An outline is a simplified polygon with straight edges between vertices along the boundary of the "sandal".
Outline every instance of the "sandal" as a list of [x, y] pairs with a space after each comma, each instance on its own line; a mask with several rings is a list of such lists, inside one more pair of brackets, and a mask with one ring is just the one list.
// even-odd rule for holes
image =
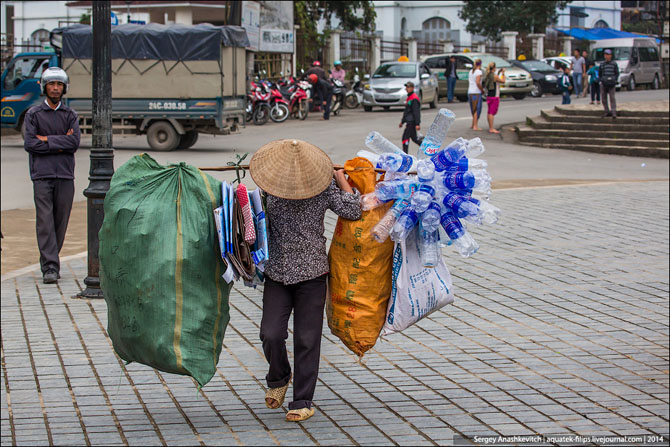
[[299, 409], [290, 410], [287, 412], [286, 419], [287, 421], [296, 422], [307, 420], [315, 414], [315, 408], [301, 408]]
[[[284, 402], [286, 393], [288, 389], [290, 383], [291, 377], [289, 377], [289, 380], [285, 386], [281, 387], [273, 388], [269, 388], [266, 393], [265, 397], [265, 401], [266, 407], [272, 409], [276, 409], [282, 406]], [[274, 406], [268, 403], [268, 398], [273, 400], [278, 403]]]

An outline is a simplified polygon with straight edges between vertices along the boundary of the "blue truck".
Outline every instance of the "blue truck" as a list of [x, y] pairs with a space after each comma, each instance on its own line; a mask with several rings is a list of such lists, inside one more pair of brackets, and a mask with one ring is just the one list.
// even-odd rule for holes
[[[189, 148], [195, 144], [200, 133], [226, 135], [239, 130], [245, 123], [246, 63], [246, 47], [250, 44], [243, 28], [234, 26], [192, 25], [129, 25], [112, 27], [112, 116], [114, 133], [125, 135], [146, 135], [149, 146], [158, 152]], [[23, 117], [29, 108], [43, 100], [39, 82], [43, 70], [52, 66], [62, 67], [68, 74], [71, 83], [64, 100], [79, 113], [82, 134], [90, 133], [92, 129], [92, 31], [89, 25], [77, 25], [54, 30], [51, 34], [51, 45], [57, 51], [19, 53], [9, 62], [1, 77], [1, 106], [0, 113], [2, 126], [23, 131]]]

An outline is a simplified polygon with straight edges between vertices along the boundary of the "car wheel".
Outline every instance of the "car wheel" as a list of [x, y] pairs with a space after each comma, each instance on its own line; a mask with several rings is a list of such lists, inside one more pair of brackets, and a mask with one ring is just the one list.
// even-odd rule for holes
[[659, 78], [657, 73], [654, 78], [651, 87], [655, 90], [660, 88], [660, 83]]
[[171, 151], [177, 148], [181, 140], [181, 138], [170, 122], [163, 120], [152, 123], [147, 132], [147, 140], [152, 149], [158, 151]]
[[435, 93], [432, 103], [431, 101], [430, 106], [431, 109], [435, 109], [437, 106], [438, 104], [439, 92], [436, 88]]
[[636, 87], [636, 83], [635, 78], [633, 75], [631, 75], [627, 86], [627, 90], [630, 91], [634, 91]]
[[535, 81], [533, 84], [533, 87], [530, 93], [531, 97], [540, 97], [543, 95], [543, 91], [541, 86], [539, 82]]
[[526, 94], [524, 93], [522, 94], [514, 94], [512, 95], [515, 100], [523, 100], [526, 96]]
[[372, 106], [365, 106], [363, 107], [365, 112], [371, 112], [372, 110]]

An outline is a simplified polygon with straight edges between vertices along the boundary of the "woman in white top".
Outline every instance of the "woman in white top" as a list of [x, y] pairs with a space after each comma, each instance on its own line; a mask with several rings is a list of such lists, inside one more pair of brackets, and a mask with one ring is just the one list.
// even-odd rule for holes
[[471, 129], [476, 130], [481, 130], [478, 126], [477, 122], [481, 113], [482, 105], [482, 95], [483, 89], [481, 81], [482, 75], [481, 66], [482, 62], [481, 59], [476, 59], [475, 64], [468, 76], [469, 83], [468, 96], [472, 118], [472, 122]]

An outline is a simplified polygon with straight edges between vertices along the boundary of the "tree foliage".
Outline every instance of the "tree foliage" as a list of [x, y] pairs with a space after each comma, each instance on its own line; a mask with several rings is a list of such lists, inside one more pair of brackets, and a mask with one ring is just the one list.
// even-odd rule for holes
[[464, 6], [459, 12], [459, 17], [466, 22], [466, 30], [471, 33], [484, 36], [494, 41], [500, 41], [502, 31], [516, 31], [522, 33], [544, 32], [546, 27], [556, 22], [558, 15], [558, 9], [563, 9], [572, 0], [554, 1], [498, 1], [464, 1]]
[[[305, 56], [310, 55], [312, 57], [322, 51], [331, 32], [333, 18], [337, 18], [339, 22], [338, 29], [348, 31], [374, 31], [376, 15], [372, 1], [357, 0], [351, 1], [330, 1], [296, 0], [294, 4], [294, 23], [300, 26], [299, 34], [302, 39], [302, 44], [305, 49]], [[318, 25], [321, 20], [325, 20], [325, 26], [323, 32], [319, 32]]]

